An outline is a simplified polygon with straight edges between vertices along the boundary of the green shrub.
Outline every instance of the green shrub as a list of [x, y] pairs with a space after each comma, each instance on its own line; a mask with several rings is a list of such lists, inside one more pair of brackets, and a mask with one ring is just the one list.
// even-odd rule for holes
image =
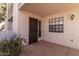
[[17, 37], [16, 39], [12, 39], [8, 40], [5, 39], [5, 40], [0, 41], [0, 55], [4, 55], [13, 56], [17, 56], [21, 53], [22, 47], [22, 42], [21, 38]]

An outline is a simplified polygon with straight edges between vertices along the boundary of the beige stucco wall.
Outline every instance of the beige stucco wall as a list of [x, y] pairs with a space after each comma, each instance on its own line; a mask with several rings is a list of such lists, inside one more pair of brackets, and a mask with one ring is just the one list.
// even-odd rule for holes
[[[28, 43], [29, 37], [29, 17], [33, 17], [39, 19], [37, 20], [42, 20], [42, 18], [36, 15], [23, 10], [19, 10], [18, 15], [18, 20], [19, 18], [18, 25], [19, 23], [18, 28], [18, 30], [21, 35], [21, 37], [25, 38], [27, 41]], [[37, 39], [39, 40], [43, 39], [41, 38], [43, 37], [39, 38]]]
[[[43, 34], [43, 40], [44, 40], [55, 43], [66, 46], [73, 48], [79, 49], [79, 9], [75, 9], [71, 10], [60, 13], [53, 15], [48, 16], [46, 17], [42, 20], [43, 24], [43, 32], [42, 30]], [[60, 17], [63, 16], [64, 18], [64, 33], [59, 33], [49, 32], [49, 19], [51, 18]], [[70, 15], [71, 15], [74, 14], [75, 16], [74, 20], [70, 20]], [[73, 40], [73, 42], [70, 41]]]

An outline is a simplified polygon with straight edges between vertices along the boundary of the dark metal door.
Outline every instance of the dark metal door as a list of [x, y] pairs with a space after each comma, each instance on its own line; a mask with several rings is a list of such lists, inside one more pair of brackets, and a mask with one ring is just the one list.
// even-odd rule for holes
[[38, 41], [38, 19], [37, 19], [30, 17], [29, 18], [29, 44], [34, 43]]

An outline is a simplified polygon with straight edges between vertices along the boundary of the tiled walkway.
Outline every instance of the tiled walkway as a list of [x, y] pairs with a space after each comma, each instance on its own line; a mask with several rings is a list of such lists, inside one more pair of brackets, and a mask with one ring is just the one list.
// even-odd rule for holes
[[79, 56], [79, 50], [69, 48], [62, 46], [56, 44], [50, 43], [46, 41], [41, 40], [41, 41], [38, 42], [27, 46], [24, 48], [21, 55], [24, 56]]

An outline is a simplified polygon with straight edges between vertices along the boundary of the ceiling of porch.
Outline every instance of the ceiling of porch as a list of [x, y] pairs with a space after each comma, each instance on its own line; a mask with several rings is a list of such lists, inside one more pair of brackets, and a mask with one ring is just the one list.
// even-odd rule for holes
[[74, 8], [79, 8], [79, 3], [25, 3], [22, 8], [22, 9], [27, 11], [30, 12], [31, 12], [40, 16], [44, 17], [49, 15], [54, 14], [61, 12], [62, 12], [73, 9]]

